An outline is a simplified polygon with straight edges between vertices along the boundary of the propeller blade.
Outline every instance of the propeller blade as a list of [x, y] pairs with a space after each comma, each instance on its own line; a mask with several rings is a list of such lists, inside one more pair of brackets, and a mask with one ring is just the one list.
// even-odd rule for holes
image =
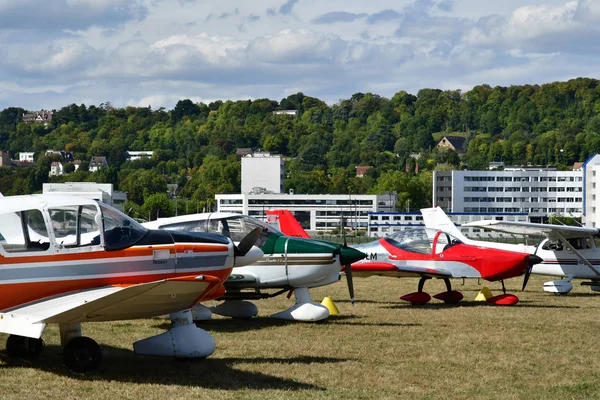
[[[352, 306], [355, 304], [353, 278], [352, 273], [351, 264], [344, 265], [345, 269], [347, 284], [350, 298]], [[343, 249], [347, 249], [348, 248], [347, 244], [347, 240], [346, 236], [344, 218], [342, 214], [341, 219], [341, 227], [340, 227], [342, 231], [343, 241], [342, 251], [340, 251], [340, 262], [342, 258], [342, 253]]]
[[262, 233], [263, 229], [262, 227], [258, 227], [254, 229], [243, 238], [237, 246], [234, 245], [234, 256], [243, 256], [247, 254], [260, 237]]
[[352, 306], [354, 306], [355, 302], [354, 295], [354, 290], [352, 273], [352, 269], [350, 264], [346, 265], [345, 266], [345, 270], [348, 288], [349, 294], [351, 301]]

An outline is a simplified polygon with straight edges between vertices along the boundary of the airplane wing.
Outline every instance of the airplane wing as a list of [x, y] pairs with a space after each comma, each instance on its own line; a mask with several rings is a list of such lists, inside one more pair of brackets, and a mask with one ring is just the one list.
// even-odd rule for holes
[[463, 224], [462, 227], [476, 227], [513, 234], [530, 235], [542, 235], [555, 240], [560, 239], [559, 235], [566, 239], [573, 238], [587, 237], [597, 235], [600, 231], [596, 228], [573, 226], [568, 226], [549, 224], [542, 224], [523, 222], [512, 222], [493, 220], [484, 220], [480, 221], [475, 221]]
[[398, 265], [386, 262], [365, 262], [352, 264], [352, 275], [362, 277], [375, 276], [408, 277], [448, 278], [453, 276], [451, 273], [445, 270], [401, 265]]
[[35, 338], [40, 338], [47, 323], [67, 323], [135, 319], [167, 314], [188, 308], [195, 304], [201, 297], [209, 293], [218, 286], [220, 279], [212, 276], [203, 275], [201, 276], [187, 276], [162, 280], [143, 284], [125, 285], [113, 285], [77, 291], [40, 300], [10, 309], [0, 314], [0, 332]]

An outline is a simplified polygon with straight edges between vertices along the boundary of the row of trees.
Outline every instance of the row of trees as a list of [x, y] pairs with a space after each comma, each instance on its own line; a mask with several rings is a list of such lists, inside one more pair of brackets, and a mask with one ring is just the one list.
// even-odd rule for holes
[[[35, 151], [38, 156], [32, 168], [17, 169], [1, 168], [0, 189], [5, 194], [29, 193], [41, 190], [42, 183], [48, 181], [91, 181], [111, 183], [128, 194], [130, 212], [145, 216], [160, 208], [167, 213], [183, 212], [166, 195], [167, 184], [178, 184], [177, 194], [204, 209], [217, 193], [234, 193], [240, 191], [240, 162], [235, 149], [247, 147], [283, 154], [286, 158], [286, 190], [292, 188], [298, 193], [380, 193], [395, 190], [400, 196], [398, 208], [429, 206], [432, 170], [442, 164], [452, 168], [484, 169], [489, 161], [503, 161], [507, 164], [558, 164], [561, 169], [600, 151], [600, 86], [598, 80], [581, 78], [552, 84], [503, 87], [477, 86], [468, 92], [422, 89], [415, 95], [400, 91], [390, 99], [370, 93], [357, 93], [330, 106], [318, 99], [298, 93], [278, 101], [264, 99], [194, 104], [191, 100], [180, 100], [172, 110], [131, 107], [116, 108], [107, 103], [97, 106], [71, 105], [55, 111], [50, 125], [26, 124], [21, 121], [24, 109], [8, 108], [0, 112], [0, 148], [15, 157], [19, 151]], [[70, 151], [83, 162], [84, 168], [64, 176], [48, 178], [50, 164], [57, 156], [43, 156], [47, 149]], [[467, 153], [461, 158], [454, 152], [437, 150], [434, 146], [443, 135], [459, 135], [467, 138]], [[90, 174], [85, 168], [91, 156], [107, 156], [110, 167]], [[127, 150], [154, 150], [153, 159], [133, 161], [126, 160]], [[356, 165], [372, 165], [363, 179], [355, 176]], [[274, 110], [297, 109], [298, 116], [275, 115]]]

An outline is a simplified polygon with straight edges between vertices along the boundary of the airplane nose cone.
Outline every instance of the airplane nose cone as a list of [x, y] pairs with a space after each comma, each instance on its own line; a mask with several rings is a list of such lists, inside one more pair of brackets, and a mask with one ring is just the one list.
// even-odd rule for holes
[[354, 263], [367, 257], [368, 255], [356, 249], [349, 247], [340, 247], [340, 263], [343, 265], [349, 265]]
[[540, 257], [534, 254], [533, 254], [529, 256], [528, 266], [532, 266], [543, 262], [543, 259]]

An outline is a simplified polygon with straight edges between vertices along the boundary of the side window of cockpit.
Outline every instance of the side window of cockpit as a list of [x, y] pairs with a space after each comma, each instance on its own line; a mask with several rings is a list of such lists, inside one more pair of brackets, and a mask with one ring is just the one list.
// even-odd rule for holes
[[15, 213], [0, 214], [0, 234], [3, 239], [0, 243], [6, 252], [10, 253], [29, 252], [38, 252], [48, 250], [50, 245], [48, 232], [41, 210], [33, 209], [35, 210], [28, 210]]
[[100, 228], [96, 216], [99, 212], [94, 206], [69, 206], [49, 209], [49, 213], [55, 238], [57, 244], [67, 247], [76, 247], [94, 245], [100, 244]]
[[549, 240], [545, 242], [542, 247], [543, 250], [557, 251], [561, 251], [563, 250], [563, 246], [561, 242], [557, 241], [551, 241]]
[[207, 232], [206, 221], [202, 220], [203, 221], [193, 221], [178, 223], [170, 224], [161, 226], [160, 229], [173, 230], [192, 232]]

